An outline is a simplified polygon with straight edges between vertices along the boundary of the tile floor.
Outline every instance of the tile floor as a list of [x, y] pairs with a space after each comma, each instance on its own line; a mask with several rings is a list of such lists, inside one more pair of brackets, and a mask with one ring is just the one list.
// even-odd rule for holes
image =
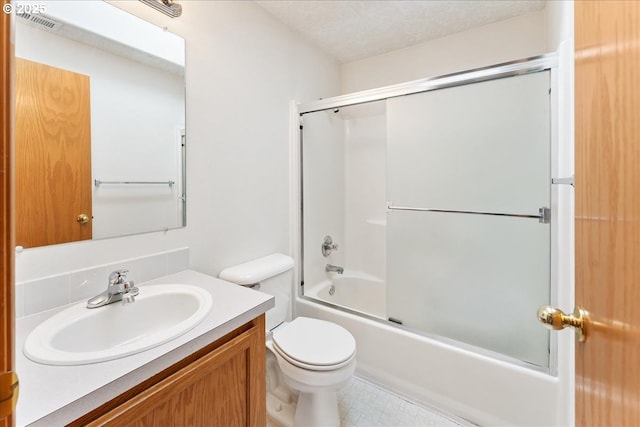
[[466, 427], [470, 425], [462, 421], [456, 421], [446, 416], [408, 401], [386, 390], [356, 377], [340, 392], [338, 397], [341, 420], [341, 427], [420, 427], [427, 426], [450, 427]]
[[[472, 425], [461, 420], [457, 420], [408, 401], [386, 390], [355, 376], [350, 383], [338, 393], [339, 408], [341, 420], [341, 427], [424, 427], [428, 426], [445, 427], [472, 427]], [[278, 423], [269, 418], [267, 427], [281, 427]]]

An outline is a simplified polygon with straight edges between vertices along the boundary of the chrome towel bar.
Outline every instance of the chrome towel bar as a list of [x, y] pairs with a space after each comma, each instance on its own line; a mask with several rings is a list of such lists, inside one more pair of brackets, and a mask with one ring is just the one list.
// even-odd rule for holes
[[501, 216], [505, 217], [528, 218], [533, 218], [538, 219], [540, 223], [550, 223], [550, 209], [546, 207], [539, 208], [539, 213], [536, 215], [522, 214], [502, 213], [478, 211], [468, 211], [444, 209], [410, 207], [400, 206], [394, 206], [388, 203], [387, 208], [388, 210], [409, 211], [428, 212], [449, 213], [478, 215]]
[[126, 184], [145, 185], [149, 184], [158, 185], [156, 184], [173, 186], [175, 183], [175, 181], [168, 180], [170, 181], [104, 181], [96, 179], [95, 178], [94, 183], [95, 187], [99, 187], [104, 184]]

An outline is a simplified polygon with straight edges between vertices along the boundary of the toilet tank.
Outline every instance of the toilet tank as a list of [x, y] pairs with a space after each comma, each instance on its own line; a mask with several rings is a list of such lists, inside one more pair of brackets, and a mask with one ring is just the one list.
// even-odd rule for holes
[[220, 272], [218, 278], [240, 285], [250, 287], [269, 294], [275, 297], [275, 307], [267, 311], [266, 320], [267, 330], [271, 330], [290, 318], [293, 270], [294, 262], [292, 258], [284, 254], [276, 253], [264, 257], [226, 268]]

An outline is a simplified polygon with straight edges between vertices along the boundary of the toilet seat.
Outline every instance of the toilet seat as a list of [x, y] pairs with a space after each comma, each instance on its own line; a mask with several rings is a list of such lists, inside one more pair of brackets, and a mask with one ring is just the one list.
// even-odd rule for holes
[[318, 371], [325, 371], [338, 369], [350, 363], [355, 356], [356, 344], [352, 335], [344, 328], [336, 324], [322, 320], [303, 317], [298, 317], [284, 327], [273, 331], [273, 348], [288, 362], [303, 369]]

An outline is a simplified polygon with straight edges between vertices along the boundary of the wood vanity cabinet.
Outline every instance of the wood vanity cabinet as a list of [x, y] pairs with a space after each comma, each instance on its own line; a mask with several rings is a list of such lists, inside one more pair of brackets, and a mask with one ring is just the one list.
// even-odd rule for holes
[[186, 426], [201, 427], [266, 426], [265, 351], [265, 321], [262, 315], [185, 359], [70, 424], [70, 426], [96, 426], [169, 427]]

